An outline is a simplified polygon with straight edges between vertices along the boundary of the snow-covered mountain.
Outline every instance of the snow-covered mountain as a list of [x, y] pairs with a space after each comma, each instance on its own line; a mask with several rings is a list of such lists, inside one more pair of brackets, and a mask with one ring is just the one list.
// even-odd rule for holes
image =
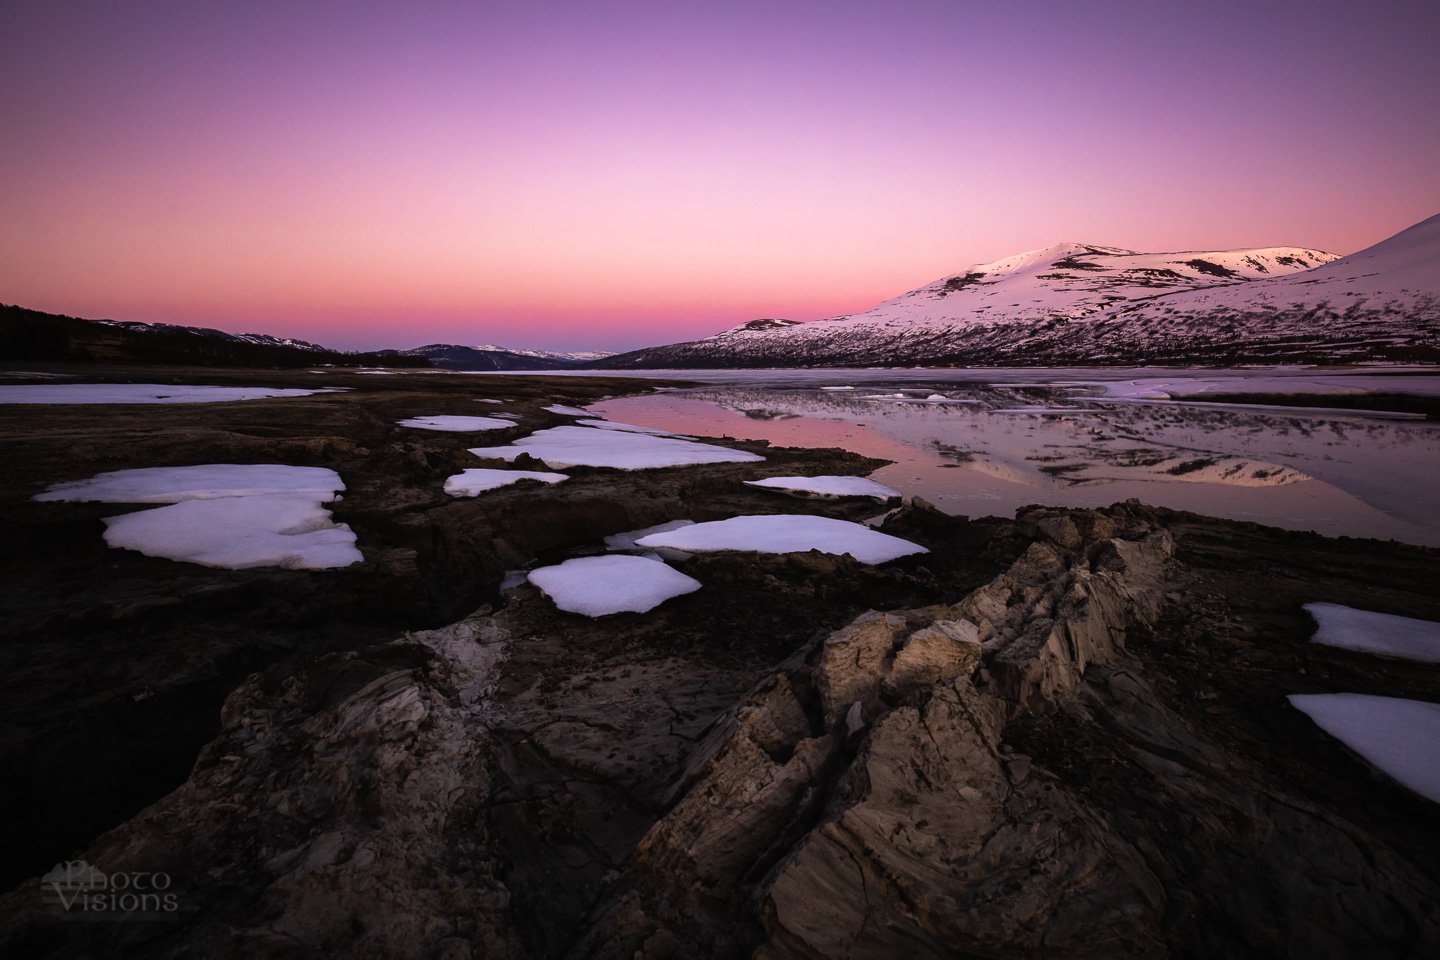
[[481, 344], [469, 348], [480, 351], [508, 353], [525, 356], [579, 363], [598, 360], [614, 355], [614, 351], [552, 351], [506, 347], [492, 344]]
[[719, 367], [871, 365], [1037, 365], [1041, 364], [1362, 359], [1440, 359], [1436, 335], [1440, 301], [1440, 217], [1434, 217], [1376, 246], [1344, 258], [1313, 249], [1293, 247], [1174, 253], [1143, 253], [1086, 244], [1061, 244], [970, 267], [855, 315], [810, 323], [754, 321], [702, 340], [626, 353], [602, 362], [607, 367]]
[[424, 357], [435, 367], [454, 370], [536, 370], [572, 368], [588, 362], [598, 362], [611, 355], [602, 351], [582, 351], [571, 353], [507, 348], [494, 345], [469, 346], [452, 344], [429, 344], [417, 348], [379, 351], [382, 355], [395, 356]]
[[94, 322], [142, 333], [151, 332], [186, 333], [238, 342], [267, 346], [281, 346], [317, 352], [328, 352], [329, 348], [310, 342], [292, 338], [278, 337], [266, 334], [250, 333], [235, 334], [212, 328], [197, 327], [165, 323], [148, 323], [133, 321], [99, 320]]

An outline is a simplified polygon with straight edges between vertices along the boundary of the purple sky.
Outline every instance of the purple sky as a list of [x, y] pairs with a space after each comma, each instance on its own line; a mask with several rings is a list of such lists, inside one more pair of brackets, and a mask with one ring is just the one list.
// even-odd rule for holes
[[1440, 3], [1197, 2], [628, 3], [92, 2], [8, 0], [0, 9], [3, 140], [0, 144], [0, 301], [86, 316], [199, 324], [303, 337], [339, 347], [408, 346], [438, 341], [566, 348], [622, 348], [698, 337], [760, 315], [809, 319], [857, 311], [967, 265], [1067, 239], [1153, 251], [1293, 244], [1351, 253], [1440, 210]]

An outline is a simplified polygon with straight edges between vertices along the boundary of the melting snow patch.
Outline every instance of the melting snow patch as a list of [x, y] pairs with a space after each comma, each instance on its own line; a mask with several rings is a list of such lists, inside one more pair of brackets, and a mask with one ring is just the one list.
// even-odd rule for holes
[[1433, 801], [1440, 802], [1440, 704], [1404, 699], [1351, 693], [1290, 695], [1291, 704], [1305, 713], [1320, 727], [1400, 784]]
[[638, 540], [647, 536], [664, 533], [694, 525], [694, 520], [680, 519], [641, 529], [619, 533], [603, 538], [607, 550], [620, 553], [633, 552], [648, 558], [681, 561], [689, 560], [694, 555], [686, 551], [665, 547], [648, 550], [637, 545]]
[[752, 481], [745, 481], [746, 485], [783, 492], [829, 498], [862, 496], [883, 500], [901, 497], [899, 491], [875, 481], [855, 476], [831, 476], [793, 477], [775, 477]]
[[181, 467], [146, 468], [105, 473], [88, 480], [56, 485], [35, 500], [78, 500], [130, 503], [165, 503], [170, 505], [106, 519], [105, 540], [111, 547], [134, 550], [145, 555], [232, 569], [273, 566], [295, 569], [321, 569], [347, 566], [364, 559], [355, 545], [355, 536], [347, 525], [335, 523], [322, 504], [333, 500], [345, 483], [329, 469], [268, 464], [254, 465], [212, 464]]
[[696, 524], [674, 531], [637, 538], [636, 545], [646, 548], [667, 547], [696, 552], [738, 550], [780, 554], [814, 550], [837, 555], [848, 554], [863, 563], [877, 564], [908, 555], [929, 552], [926, 548], [902, 539], [878, 532], [858, 523], [809, 515], [752, 515]]
[[609, 555], [568, 560], [558, 565], [536, 569], [529, 574], [529, 580], [552, 600], [559, 609], [592, 617], [625, 612], [647, 612], [670, 598], [693, 592], [701, 587], [700, 582], [655, 560], [633, 556]]
[[542, 409], [548, 412], [566, 416], [580, 416], [587, 417], [591, 415], [589, 411], [577, 407], [557, 404], [544, 407]]
[[1333, 603], [1311, 603], [1303, 606], [1318, 625], [1313, 642], [1344, 649], [1423, 662], [1440, 663], [1440, 623], [1361, 610]]
[[576, 420], [576, 425], [607, 430], [616, 430], [660, 436], [680, 436], [673, 432], [661, 429], [610, 421], [595, 419]]
[[398, 421], [398, 426], [435, 431], [454, 432], [474, 432], [510, 428], [516, 426], [515, 421], [489, 417], [461, 416], [447, 416], [416, 417]]
[[134, 503], [174, 503], [184, 500], [208, 499], [279, 494], [303, 494], [319, 502], [326, 502], [345, 489], [344, 483], [334, 471], [326, 468], [267, 464], [204, 464], [191, 466], [142, 468], [107, 472], [86, 480], [60, 483], [33, 498], [38, 501], [84, 501]]
[[513, 484], [523, 480], [534, 480], [549, 484], [555, 484], [568, 479], [565, 474], [549, 472], [470, 468], [447, 478], [444, 485], [444, 492], [456, 497], [472, 497], [484, 492]]
[[823, 391], [851, 391], [856, 388], [853, 386], [823, 386], [819, 388]]
[[479, 457], [512, 460], [525, 453], [556, 469], [577, 466], [608, 467], [627, 470], [645, 469], [696, 464], [764, 461], [760, 455], [685, 439], [575, 426], [561, 426], [539, 431], [506, 446], [473, 448], [469, 451]]
[[141, 384], [68, 384], [12, 385], [0, 386], [0, 403], [31, 404], [108, 404], [209, 403], [271, 398], [300, 397], [323, 393], [339, 392], [333, 389], [316, 389]]
[[503, 401], [496, 399], [475, 399], [474, 403], [475, 402], [489, 404], [501, 404]]

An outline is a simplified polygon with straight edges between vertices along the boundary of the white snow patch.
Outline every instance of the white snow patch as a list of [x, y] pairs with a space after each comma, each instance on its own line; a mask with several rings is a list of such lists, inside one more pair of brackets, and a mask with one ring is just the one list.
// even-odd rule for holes
[[877, 564], [908, 555], [929, 552], [926, 548], [902, 539], [878, 532], [858, 523], [809, 515], [750, 515], [692, 525], [679, 530], [638, 538], [637, 546], [651, 548], [667, 547], [696, 552], [738, 550], [780, 554], [814, 550], [837, 555], [848, 554], [863, 563]]
[[509, 428], [516, 426], [515, 421], [491, 417], [460, 416], [443, 415], [439, 416], [419, 417], [398, 421], [399, 426], [425, 430], [449, 432], [475, 432]]
[[447, 478], [444, 485], [444, 492], [456, 497], [472, 497], [484, 492], [513, 484], [523, 480], [534, 480], [549, 484], [556, 484], [569, 479], [565, 474], [549, 472], [493, 469], [485, 468], [470, 468]]
[[1317, 630], [1312, 640], [1317, 643], [1350, 650], [1423, 662], [1440, 663], [1440, 623], [1362, 610], [1331, 603], [1316, 602], [1304, 605], [1305, 609], [1317, 623]]
[[328, 502], [346, 486], [335, 471], [326, 468], [268, 464], [203, 464], [190, 466], [141, 468], [106, 472], [86, 480], [59, 483], [33, 498], [38, 501], [83, 501], [133, 503], [174, 503], [186, 500], [289, 494], [304, 495], [319, 502]]
[[576, 421], [576, 425], [606, 430], [616, 430], [660, 436], [680, 436], [672, 431], [612, 421], [596, 419], [583, 419]]
[[819, 388], [823, 391], [852, 391], [856, 388], [853, 386], [823, 386]]
[[826, 497], [850, 497], [861, 496], [884, 500], [901, 497], [900, 492], [886, 485], [859, 476], [820, 476], [808, 477], [791, 476], [787, 477], [775, 477], [752, 481], [745, 481], [746, 485], [767, 489]]
[[647, 612], [670, 598], [693, 592], [701, 587], [700, 582], [655, 560], [627, 555], [608, 555], [568, 560], [558, 565], [536, 569], [529, 574], [529, 580], [552, 600], [559, 609], [592, 617], [597, 617], [624, 612]]
[[543, 410], [560, 415], [569, 416], [580, 416], [587, 417], [591, 415], [589, 411], [577, 407], [558, 404], [554, 404], [542, 408]]
[[640, 538], [654, 534], [664, 533], [694, 525], [695, 521], [684, 519], [679, 519], [640, 529], [613, 534], [604, 538], [604, 542], [608, 550], [622, 552], [643, 549], [637, 546], [637, 542]]
[[209, 464], [180, 467], [145, 468], [104, 473], [88, 480], [58, 484], [34, 499], [47, 501], [72, 500], [131, 503], [164, 503], [169, 505], [106, 519], [105, 541], [111, 546], [163, 558], [231, 569], [272, 566], [294, 569], [322, 569], [347, 566], [363, 559], [349, 526], [336, 523], [322, 504], [333, 500], [345, 485], [335, 472], [324, 468], [266, 464]]
[[300, 397], [339, 391], [332, 389], [320, 389], [142, 384], [63, 384], [13, 385], [0, 386], [0, 403], [29, 404], [146, 404], [169, 403], [181, 404], [226, 402], [258, 399]]
[[1288, 700], [1323, 729], [1401, 785], [1435, 802], [1440, 802], [1440, 704], [1405, 699], [1350, 693], [1291, 695]]
[[475, 402], [479, 403], [492, 404], [500, 404], [504, 402], [497, 399], [475, 399], [474, 403]]
[[646, 469], [684, 465], [731, 462], [759, 462], [765, 459], [759, 455], [686, 439], [576, 426], [561, 426], [539, 431], [505, 446], [473, 448], [469, 451], [479, 457], [512, 460], [523, 454], [528, 454], [557, 469], [578, 466], [608, 467], [627, 470]]

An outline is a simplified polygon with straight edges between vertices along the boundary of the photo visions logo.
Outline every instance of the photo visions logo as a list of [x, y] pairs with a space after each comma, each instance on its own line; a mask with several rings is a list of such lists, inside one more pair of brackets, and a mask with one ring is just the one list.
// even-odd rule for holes
[[59, 863], [40, 878], [42, 899], [48, 907], [66, 919], [89, 920], [140, 920], [173, 919], [179, 911], [179, 895], [172, 890], [172, 878], [165, 872], [130, 871], [108, 874], [84, 860]]

